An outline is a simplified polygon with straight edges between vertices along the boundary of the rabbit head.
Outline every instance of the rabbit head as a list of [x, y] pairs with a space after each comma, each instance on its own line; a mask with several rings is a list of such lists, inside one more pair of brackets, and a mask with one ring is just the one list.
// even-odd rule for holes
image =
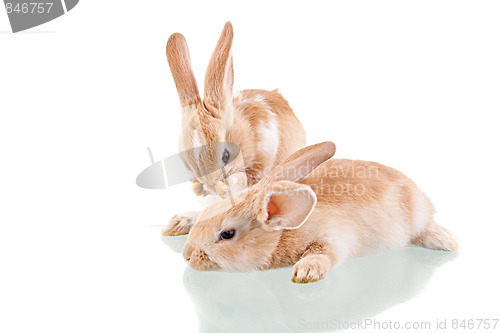
[[[187, 42], [183, 35], [175, 33], [170, 37], [167, 43], [166, 52], [168, 61], [178, 93], [182, 110], [182, 127], [179, 150], [184, 152], [182, 156], [184, 162], [201, 184], [214, 193], [217, 182], [223, 180], [226, 176], [238, 171], [243, 171], [245, 167], [241, 158], [235, 159], [239, 152], [239, 146], [224, 143], [239, 141], [228, 137], [226, 130], [233, 121], [233, 65], [231, 51], [233, 32], [231, 23], [227, 21], [209, 63], [205, 78], [205, 91], [203, 101], [200, 97], [195, 77], [193, 73]], [[226, 168], [223, 172], [220, 168]]]
[[[262, 269], [268, 267], [283, 231], [299, 228], [307, 219], [315, 207], [317, 197], [311, 187], [297, 182], [309, 174], [319, 165], [334, 155], [335, 151], [335, 145], [329, 141], [301, 149], [280, 164], [259, 182], [250, 188], [207, 208], [201, 213], [189, 234], [183, 253], [190, 266], [198, 270], [206, 270], [219, 269], [231, 271], [245, 271]], [[289, 248], [293, 252], [293, 245]]]

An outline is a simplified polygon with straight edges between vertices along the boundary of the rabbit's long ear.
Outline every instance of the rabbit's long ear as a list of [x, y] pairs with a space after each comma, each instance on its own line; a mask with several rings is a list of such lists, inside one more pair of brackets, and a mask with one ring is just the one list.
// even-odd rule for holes
[[174, 33], [170, 37], [167, 43], [166, 50], [166, 54], [171, 71], [178, 93], [181, 105], [183, 107], [195, 104], [199, 104], [201, 101], [196, 81], [191, 67], [191, 63], [189, 51], [186, 40], [182, 34]]
[[299, 227], [305, 222], [316, 205], [317, 199], [315, 193], [309, 186], [286, 181], [280, 181], [267, 185], [261, 193], [254, 206], [257, 220], [262, 224], [263, 228], [268, 230], [289, 229], [294, 229]]
[[230, 105], [232, 101], [233, 77], [233, 63], [231, 51], [233, 36], [233, 29], [230, 22], [226, 22], [215, 49], [212, 55], [206, 72], [204, 90], [205, 88], [204, 102], [207, 107], [211, 107], [215, 109], [210, 112], [215, 113], [222, 111]]
[[277, 166], [259, 182], [264, 185], [272, 182], [285, 180], [293, 182], [296, 182], [304, 178], [322, 163], [329, 159], [335, 154], [336, 148], [335, 144], [329, 141], [305, 147], [295, 152]]

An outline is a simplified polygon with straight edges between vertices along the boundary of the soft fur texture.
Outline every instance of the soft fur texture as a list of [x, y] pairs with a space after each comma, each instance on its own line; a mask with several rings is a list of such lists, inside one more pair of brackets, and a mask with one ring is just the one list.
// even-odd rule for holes
[[[217, 195], [223, 198], [236, 193], [256, 183], [286, 157], [305, 145], [305, 132], [288, 103], [278, 91], [254, 90], [244, 90], [233, 95], [233, 64], [231, 50], [233, 31], [231, 23], [227, 22], [223, 30], [208, 66], [206, 74], [204, 100], [200, 98], [195, 78], [191, 66], [189, 52], [186, 40], [181, 34], [175, 33], [168, 40], [166, 51], [169, 64], [176, 85], [182, 109], [182, 129], [179, 147], [184, 163], [195, 175], [193, 190], [197, 195], [203, 196], [209, 194]], [[162, 231], [164, 235], [178, 234], [184, 228], [186, 234], [194, 221], [179, 215], [172, 219], [169, 226]], [[226, 165], [221, 161], [225, 148], [231, 153], [232, 161]], [[227, 145], [213, 143], [232, 143]], [[171, 230], [176, 224], [177, 230]], [[235, 147], [239, 147], [239, 151], [235, 151]], [[197, 149], [200, 145], [205, 147]]]
[[[331, 141], [304, 148], [293, 154], [254, 186], [236, 195], [233, 201], [226, 199], [211, 206], [202, 212], [189, 234], [183, 253], [190, 266], [198, 270], [221, 269], [231, 271], [244, 271], [266, 269], [294, 265], [292, 281], [299, 283], [313, 282], [324, 278], [330, 268], [349, 258], [398, 248], [413, 244], [431, 249], [453, 251], [457, 249], [457, 244], [448, 231], [433, 221], [434, 208], [425, 194], [419, 190], [413, 181], [395, 169], [373, 162], [338, 159], [329, 159], [334, 155], [335, 146]], [[221, 232], [235, 230], [235, 235], [230, 239], [221, 239]]]

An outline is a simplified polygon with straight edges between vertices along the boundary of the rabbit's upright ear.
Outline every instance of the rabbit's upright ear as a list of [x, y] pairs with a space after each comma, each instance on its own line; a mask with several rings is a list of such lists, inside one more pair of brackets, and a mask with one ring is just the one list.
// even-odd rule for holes
[[255, 203], [255, 211], [257, 219], [262, 225], [265, 230], [294, 229], [300, 227], [308, 218], [315, 206], [317, 199], [315, 193], [309, 186], [286, 181], [280, 181], [267, 185], [261, 193]]
[[335, 153], [336, 147], [334, 143], [329, 141], [305, 147], [295, 152], [277, 166], [267, 175], [260, 181], [260, 184], [265, 185], [277, 181], [285, 180], [293, 182], [297, 182], [304, 178], [321, 164], [332, 157]]
[[233, 80], [234, 76], [233, 71], [233, 63], [231, 51], [233, 38], [233, 29], [230, 22], [226, 22], [215, 49], [212, 55], [206, 72], [204, 90], [205, 88], [204, 101], [205, 105], [214, 110], [208, 110], [217, 117], [222, 116], [221, 112], [228, 108], [232, 102], [232, 98]]
[[194, 74], [192, 70], [190, 56], [188, 46], [186, 40], [182, 34], [174, 33], [170, 37], [167, 43], [166, 50], [166, 54], [171, 71], [178, 93], [180, 101], [182, 107], [186, 107], [194, 104], [195, 105], [201, 103], [198, 89]]

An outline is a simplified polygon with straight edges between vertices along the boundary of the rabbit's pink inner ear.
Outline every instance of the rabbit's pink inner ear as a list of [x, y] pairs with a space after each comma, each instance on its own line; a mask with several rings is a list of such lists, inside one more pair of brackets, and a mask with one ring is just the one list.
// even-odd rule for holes
[[264, 190], [264, 194], [261, 203], [261, 213], [256, 217], [263, 223], [263, 227], [268, 230], [291, 229], [300, 227], [306, 220], [314, 208], [316, 203], [316, 195], [309, 186], [285, 181], [280, 181], [268, 185]]
[[267, 219], [269, 220], [273, 214], [274, 215], [279, 214], [279, 209], [273, 201], [274, 200], [269, 200], [267, 207]]

